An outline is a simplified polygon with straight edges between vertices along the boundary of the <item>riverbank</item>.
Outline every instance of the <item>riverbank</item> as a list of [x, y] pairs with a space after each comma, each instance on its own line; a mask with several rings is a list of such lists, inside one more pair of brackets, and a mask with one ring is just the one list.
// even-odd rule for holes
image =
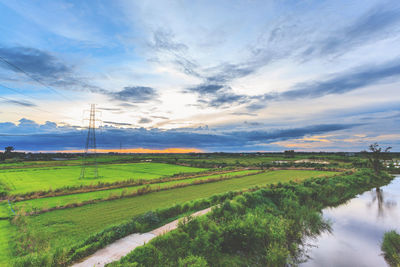
[[113, 263], [108, 266], [122, 266], [138, 264], [140, 266], [177, 266], [181, 263], [188, 262], [205, 262], [210, 266], [223, 266], [227, 265], [238, 266], [246, 265], [255, 266], [281, 266], [289, 264], [298, 264], [304, 255], [303, 247], [305, 237], [317, 236], [329, 228], [328, 223], [321, 217], [321, 208], [336, 206], [364, 191], [388, 183], [393, 178], [385, 174], [376, 177], [369, 169], [354, 174], [339, 176], [328, 179], [310, 179], [298, 184], [279, 184], [237, 196], [231, 200], [226, 200], [220, 207], [215, 209], [207, 216], [191, 220], [180, 226], [177, 230], [156, 238], [144, 246], [139, 247], [118, 262]]
[[332, 233], [323, 233], [315, 239], [306, 241], [310, 247], [309, 252], [310, 259], [299, 266], [302, 267], [337, 266], [363, 266], [367, 267], [386, 266], [385, 258], [382, 255], [381, 246], [385, 232], [393, 230], [400, 231], [400, 176], [396, 176], [389, 184], [369, 190], [359, 195], [347, 202], [336, 207], [326, 208], [322, 211], [324, 219], [331, 221]]

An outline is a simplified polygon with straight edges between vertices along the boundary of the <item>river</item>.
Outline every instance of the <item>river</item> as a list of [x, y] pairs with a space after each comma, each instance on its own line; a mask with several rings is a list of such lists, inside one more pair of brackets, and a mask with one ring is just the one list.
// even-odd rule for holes
[[337, 267], [346, 266], [358, 267], [359, 266], [371, 267], [388, 266], [381, 254], [380, 246], [385, 232], [393, 229], [400, 233], [400, 175], [397, 175], [395, 179], [389, 184], [380, 188], [380, 190], [373, 189], [364, 193], [337, 207], [331, 208], [327, 208], [323, 210], [323, 217], [331, 222], [332, 229], [331, 233], [325, 232], [313, 240], [308, 240], [307, 244], [311, 245], [308, 249], [307, 255], [311, 258], [304, 263], [300, 264], [301, 267], [318, 267], [322, 266], [326, 267], [333, 266]]

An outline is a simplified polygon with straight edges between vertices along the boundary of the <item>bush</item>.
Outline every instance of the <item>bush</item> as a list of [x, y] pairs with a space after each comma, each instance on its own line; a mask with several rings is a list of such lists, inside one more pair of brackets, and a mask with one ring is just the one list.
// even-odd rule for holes
[[160, 222], [160, 218], [159, 220], [158, 214], [152, 211], [150, 211], [138, 217], [137, 220], [140, 223], [145, 224], [149, 226], [155, 226], [159, 224]]
[[381, 247], [382, 252], [383, 250], [385, 260], [392, 266], [400, 266], [400, 235], [394, 231], [389, 231], [391, 232], [386, 232], [384, 235], [383, 241]]
[[183, 259], [179, 259], [178, 266], [181, 267], [208, 267], [207, 261], [203, 258], [204, 257], [190, 255], [190, 256], [187, 257]]

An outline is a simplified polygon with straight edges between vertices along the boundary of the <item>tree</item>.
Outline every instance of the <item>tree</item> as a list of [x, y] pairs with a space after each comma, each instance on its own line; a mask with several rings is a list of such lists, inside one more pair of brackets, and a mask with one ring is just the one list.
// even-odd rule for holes
[[386, 156], [389, 151], [392, 147], [388, 147], [383, 150], [378, 144], [379, 143], [374, 143], [369, 146], [369, 151], [371, 151], [367, 153], [367, 156], [370, 164], [376, 174], [378, 174], [381, 168], [381, 160], [386, 159]]
[[4, 157], [7, 158], [11, 155], [12, 151], [13, 151], [15, 150], [13, 146], [8, 146], [6, 147], [5, 148]]
[[8, 146], [6, 147], [5, 148], [5, 152], [6, 154], [10, 153], [15, 150], [13, 146]]
[[294, 158], [295, 154], [295, 151], [293, 150], [285, 150], [284, 153], [285, 158]]

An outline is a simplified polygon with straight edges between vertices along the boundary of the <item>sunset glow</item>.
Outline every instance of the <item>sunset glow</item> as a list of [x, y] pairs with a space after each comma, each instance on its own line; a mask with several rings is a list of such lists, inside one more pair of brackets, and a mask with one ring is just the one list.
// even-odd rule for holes
[[[134, 148], [126, 148], [122, 149], [97, 149], [96, 152], [99, 153], [108, 153], [112, 152], [117, 153], [200, 153], [204, 152], [203, 150], [194, 148], [176, 148], [156, 149]], [[50, 152], [71, 153], [82, 153], [85, 151], [83, 150], [62, 150], [60, 151], [52, 151]]]

